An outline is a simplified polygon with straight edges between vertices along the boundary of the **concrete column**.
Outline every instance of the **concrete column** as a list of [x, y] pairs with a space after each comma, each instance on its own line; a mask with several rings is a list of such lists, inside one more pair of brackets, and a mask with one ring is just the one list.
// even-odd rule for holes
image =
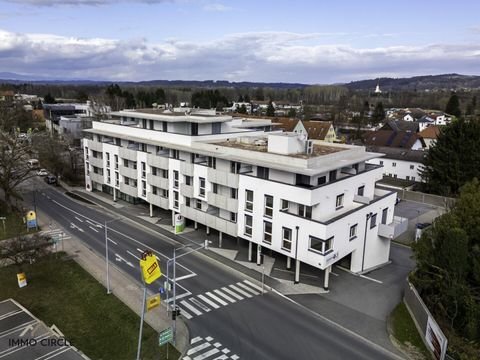
[[149, 207], [150, 209], [150, 217], [153, 217], [153, 206], [151, 203]]
[[331, 266], [330, 266], [326, 268], [324, 272], [324, 290], [328, 291], [329, 281], [329, 274], [331, 270]]
[[219, 248], [222, 248], [223, 233], [220, 231], [219, 232]]
[[194, 229], [197, 230], [198, 230], [198, 224], [196, 220], [194, 223]]
[[251, 262], [252, 260], [252, 243], [253, 242], [249, 241], [248, 250], [248, 261]]
[[257, 265], [261, 265], [261, 249], [262, 249], [261, 245], [257, 245]]
[[300, 260], [297, 259], [295, 265], [295, 278], [294, 283], [297, 284], [299, 283], [300, 269]]
[[291, 257], [287, 257], [287, 265], [286, 267], [289, 271], [291, 268]]
[[172, 226], [174, 229], [175, 225], [175, 211], [172, 210]]
[[210, 233], [210, 228], [208, 225], [206, 228], [206, 234], [209, 235]]
[[113, 191], [113, 201], [116, 202], [117, 201], [116, 196], [117, 189], [114, 188]]

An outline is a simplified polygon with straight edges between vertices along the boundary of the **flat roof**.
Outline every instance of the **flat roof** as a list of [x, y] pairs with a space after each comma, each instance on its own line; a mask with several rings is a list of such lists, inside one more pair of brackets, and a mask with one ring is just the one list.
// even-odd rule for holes
[[170, 122], [178, 122], [201, 123], [226, 122], [232, 120], [232, 116], [228, 115], [213, 115], [201, 113], [174, 112], [170, 110], [158, 109], [137, 109], [135, 110], [123, 110], [109, 113], [112, 116], [127, 117], [139, 119], [156, 120]]

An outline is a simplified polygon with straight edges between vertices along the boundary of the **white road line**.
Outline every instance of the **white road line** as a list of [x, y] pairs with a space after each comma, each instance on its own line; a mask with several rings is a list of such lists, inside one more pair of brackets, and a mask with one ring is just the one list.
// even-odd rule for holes
[[192, 277], [197, 276], [197, 274], [194, 273], [180, 277], [176, 278], [176, 281], [184, 280]]
[[89, 220], [86, 220], [87, 223], [93, 226], [98, 227], [98, 225], [101, 225], [99, 223], [95, 223]]
[[[176, 297], [176, 301], [178, 301], [178, 300], [186, 297], [191, 295], [192, 293], [185, 289], [183, 289], [187, 291], [186, 292], [180, 295], [177, 295]], [[173, 301], [173, 297], [171, 297], [167, 300], [164, 301], [167, 303], [172, 303]], [[177, 285], [178, 287], [178, 284]]]
[[211, 306], [216, 309], [220, 308], [219, 307], [218, 305], [207, 298], [203, 295], [199, 294], [201, 295], [197, 295], [197, 297], [201, 299], [203, 301]]
[[83, 223], [85, 221], [79, 218], [79, 217], [75, 216], [75, 219]]
[[187, 351], [187, 355], [192, 355], [198, 352], [199, 351], [203, 350], [209, 347], [211, 345], [207, 342], [205, 342], [195, 347], [190, 349]]
[[339, 276], [339, 274], [335, 273], [331, 271], [330, 270], [330, 274], [334, 275], [335, 276]]
[[223, 290], [231, 295], [235, 297], [239, 300], [243, 300], [244, 298], [231, 290], [226, 287], [222, 287], [222, 291]]
[[207, 358], [215, 354], [220, 352], [217, 348], [213, 348], [207, 352], [193, 358], [193, 360], [202, 360]]
[[253, 297], [252, 295], [242, 290], [234, 285], [229, 285], [229, 287], [241, 294], [249, 298]]
[[181, 308], [181, 315], [185, 317], [187, 319], [191, 319], [193, 316], [188, 313], [185, 309]]
[[213, 294], [210, 292], [206, 292], [205, 294], [207, 295], [217, 302], [224, 306], [228, 305], [228, 303], [221, 299], [217, 296]]
[[218, 289], [216, 289], [213, 291], [227, 300], [232, 303], [235, 303], [236, 301], [236, 300], [225, 294]]
[[195, 298], [191, 298], [191, 299], [188, 300], [190, 301], [199, 307], [206, 312], [208, 312], [212, 310]]
[[235, 285], [237, 285], [250, 292], [255, 295], [259, 295], [260, 293], [252, 289], [246, 285], [240, 282]]
[[126, 252], [130, 255], [134, 257], [135, 258], [140, 261], [141, 259], [134, 254], [132, 253], [128, 250]]
[[[57, 348], [48, 353], [34, 359], [37, 360], [48, 360], [53, 358], [60, 354], [70, 350], [70, 348], [68, 347], [60, 347], [62, 348]], [[47, 356], [49, 357], [44, 357]]]
[[214, 360], [227, 360], [228, 358], [228, 356], [224, 354], [220, 356], [213, 359]]
[[190, 304], [185, 301], [181, 301], [180, 304], [185, 307], [189, 310], [196, 315], [202, 315], [202, 312], [201, 312], [194, 307], [190, 305]]
[[195, 344], [197, 342], [202, 340], [202, 337], [197, 336], [196, 338], [195, 336], [195, 338], [191, 340], [190, 344]]
[[89, 226], [90, 229], [98, 233], [99, 231], [95, 228], [91, 226]]
[[117, 245], [119, 244], [113, 240], [109, 238], [108, 237], [108, 241], [109, 241], [114, 244]]
[[[262, 292], [262, 288], [259, 286], [253, 283], [248, 280], [246, 280], [242, 281], [251, 287], [255, 288], [256, 289], [261, 292]], [[264, 290], [263, 290], [263, 291], [267, 292]]]
[[363, 275], [359, 275], [359, 277], [375, 282], [381, 284], [383, 284], [383, 282], [379, 280]]

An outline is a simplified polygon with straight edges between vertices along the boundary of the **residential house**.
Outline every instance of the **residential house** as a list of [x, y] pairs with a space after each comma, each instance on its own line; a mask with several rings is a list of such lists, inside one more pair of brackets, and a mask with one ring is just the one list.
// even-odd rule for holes
[[431, 148], [435, 143], [437, 138], [440, 133], [440, 126], [434, 125], [430, 125], [432, 126], [427, 127], [420, 132], [419, 133], [419, 137], [420, 135], [423, 139], [425, 143], [427, 149]]
[[365, 135], [364, 139], [364, 143], [368, 146], [386, 147], [399, 148], [413, 150], [421, 150], [426, 147], [426, 146], [421, 136], [416, 133], [407, 131], [379, 130], [378, 131], [370, 132]]
[[313, 140], [322, 140], [328, 142], [336, 142], [336, 134], [332, 122], [320, 121], [304, 121], [300, 120], [296, 125], [293, 130], [293, 132], [301, 134], [306, 134], [308, 139]]

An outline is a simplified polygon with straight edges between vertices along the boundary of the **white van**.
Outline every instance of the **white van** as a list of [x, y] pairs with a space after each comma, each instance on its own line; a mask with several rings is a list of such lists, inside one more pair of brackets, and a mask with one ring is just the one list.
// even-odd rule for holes
[[28, 159], [27, 166], [32, 169], [36, 169], [39, 168], [40, 165], [38, 160], [36, 159], [30, 159], [29, 161]]

